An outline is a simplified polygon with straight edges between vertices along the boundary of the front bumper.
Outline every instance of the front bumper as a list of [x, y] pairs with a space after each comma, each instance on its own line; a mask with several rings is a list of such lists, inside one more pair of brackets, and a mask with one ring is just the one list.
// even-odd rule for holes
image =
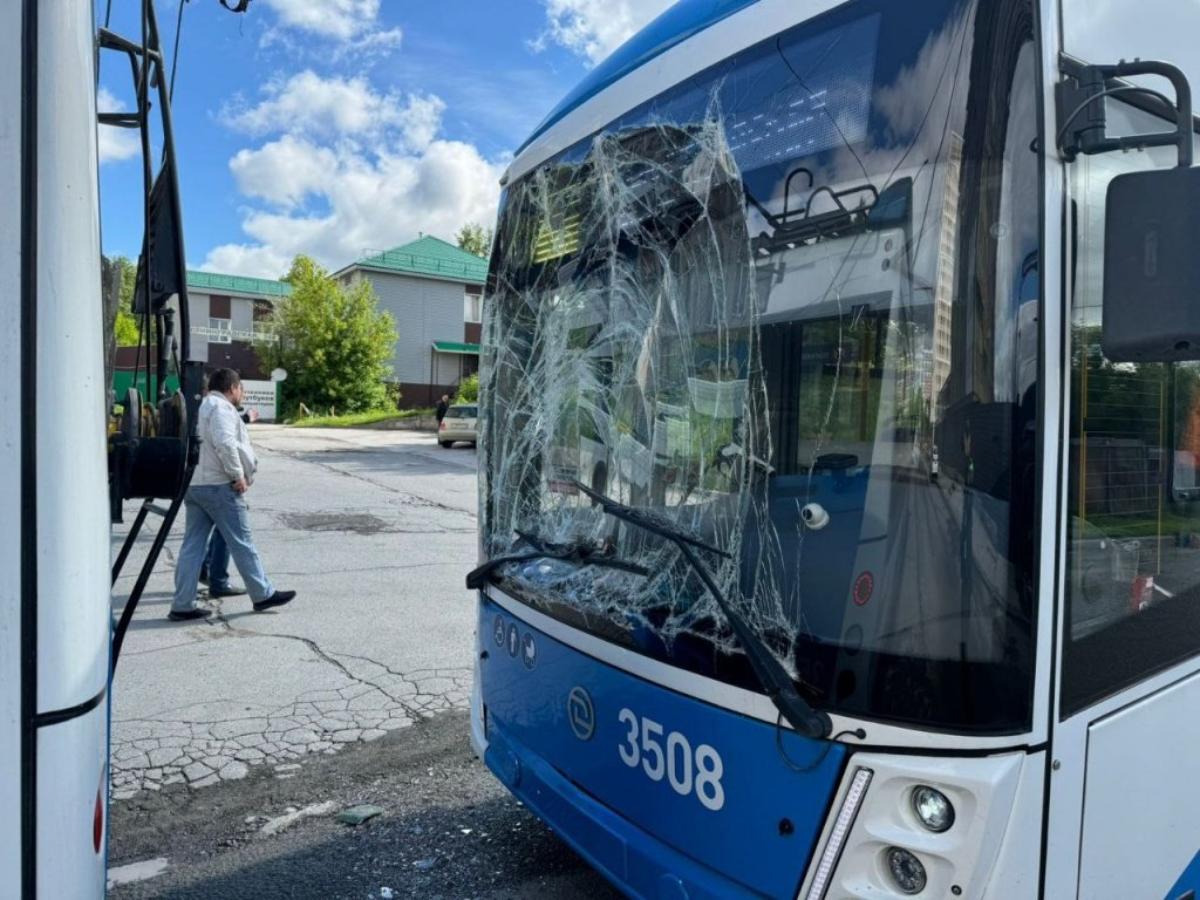
[[631, 897], [793, 897], [810, 859], [847, 756], [842, 745], [812, 740], [653, 683], [633, 673], [598, 660], [565, 643], [573, 632], [564, 630], [557, 640], [508, 609], [485, 598], [480, 603], [476, 690], [472, 703], [472, 743], [498, 778], [581, 854]]
[[571, 782], [543, 759], [505, 734], [501, 727], [492, 724], [484, 761], [507, 788], [584, 858], [628, 896], [678, 900], [686, 898], [748, 898], [761, 896], [701, 865], [620, 816]]

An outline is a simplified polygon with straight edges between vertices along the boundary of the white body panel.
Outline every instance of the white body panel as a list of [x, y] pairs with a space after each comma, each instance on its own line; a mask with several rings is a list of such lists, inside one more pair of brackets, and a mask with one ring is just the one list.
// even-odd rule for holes
[[[883, 858], [888, 847], [899, 846], [919, 855], [929, 879], [923, 896], [979, 898], [997, 881], [1002, 852], [1006, 876], [1037, 889], [1037, 854], [1014, 860], [1014, 847], [1019, 853], [1024, 832], [1032, 831], [1040, 838], [1040, 830], [1013, 815], [1014, 810], [1026, 811], [1025, 805], [1014, 806], [1015, 799], [1028, 796], [1041, 781], [1041, 756], [1019, 753], [976, 758], [901, 756], [865, 752], [850, 756], [833, 811], [817, 844], [814, 863], [829, 841], [835, 816], [857, 770], [865, 768], [873, 775], [853, 825], [847, 837], [826, 895], [829, 900], [865, 900], [903, 897], [887, 874]], [[954, 823], [945, 833], [935, 834], [922, 827], [911, 809], [910, 793], [916, 785], [929, 785], [945, 793], [957, 811]], [[805, 897], [817, 868], [811, 864], [799, 896]], [[1005, 891], [1005, 900], [1022, 895]], [[1039, 814], [1041, 794], [1037, 792]]]
[[[1057, 287], [1064, 283], [1063, 232], [1064, 212], [1063, 208], [1064, 172], [1055, 146], [1047, 148], [1043, 162], [1042, 269], [1043, 302], [1038, 306], [1042, 321], [1041, 337], [1043, 410], [1038, 425], [1042, 433], [1041, 459], [1042, 487], [1039, 532], [1042, 538], [1038, 562], [1037, 662], [1035, 670], [1033, 714], [1035, 743], [1049, 739], [1049, 721], [1058, 709], [1053, 696], [1059, 682], [1054, 678], [1055, 636], [1062, 633], [1056, 618], [1062, 584], [1057, 549], [1066, 543], [1056, 539], [1060, 532], [1065, 539], [1065, 520], [1059, 513], [1064, 508], [1068, 480], [1063, 477], [1065, 405], [1069, 404], [1066, 375], [1068, 329], [1064, 325], [1065, 310]], [[1057, 55], [1060, 42], [1058, 7], [1054, 0], [1040, 0], [1035, 7], [1040, 58], [1042, 101], [1042, 134], [1055, 134], [1057, 111], [1054, 86], [1059, 79]]]
[[[95, 842], [97, 800], [107, 826], [108, 681], [110, 632], [108, 515], [100, 283], [93, 9], [85, 0], [55, 3], [3, 0], [5, 26], [0, 45], [0, 190], [8, 202], [0, 222], [0, 341], [0, 402], [7, 415], [0, 441], [0, 506], [8, 517], [0, 550], [0, 804], [0, 897], [97, 898], [105, 892], [104, 831]], [[37, 580], [22, 564], [22, 545], [33, 540]], [[27, 297], [34, 300], [34, 334], [23, 328]], [[22, 101], [31, 101], [37, 128], [28, 129]], [[22, 216], [29, 200], [37, 228], [26, 229]], [[23, 467], [22, 452], [33, 450], [37, 473]], [[35, 513], [36, 527], [22, 534], [22, 514]], [[21, 156], [31, 148], [36, 172], [24, 171]], [[22, 619], [23, 602], [36, 601], [36, 616]], [[35, 387], [32, 410], [23, 402], [22, 387]], [[23, 32], [36, 11], [36, 28], [27, 44]], [[32, 510], [23, 503], [22, 489], [36, 491]], [[22, 708], [23, 691], [34, 689], [32, 708]], [[36, 637], [36, 655], [21, 652]], [[28, 752], [34, 770], [21, 764]]]
[[[484, 718], [480, 664], [479, 657], [477, 653], [473, 665], [473, 678], [470, 702], [470, 739], [473, 750], [479, 759], [483, 760], [487, 750], [488, 742]], [[476, 647], [478, 644], [478, 635], [476, 635]]]
[[1012, 803], [1012, 809], [999, 851], [988, 882], [983, 887], [981, 897], [985, 900], [1036, 900], [1039, 896], [1040, 863], [1046, 758], [1045, 751], [1026, 756], [1021, 768], [1020, 778]]
[[46, 474], [38, 482], [39, 573], [38, 711], [60, 709], [85, 702], [104, 688], [108, 677], [109, 587], [109, 548], [100, 285], [97, 165], [94, 88], [92, 84], [93, 40], [90, 3], [39, 4], [38, 129], [38, 392], [37, 441], [39, 469]]
[[7, 891], [20, 871], [21, 723], [21, 588], [20, 569], [21, 536], [20, 505], [21, 416], [10, 414], [20, 409], [21, 283], [21, 222], [20, 211], [21, 179], [21, 6], [18, 0], [3, 0], [0, 6], [5, 27], [0, 30], [0, 197], [6, 198], [4, 212], [0, 216], [0, 298], [0, 370], [0, 408], [10, 413], [0, 434], [0, 508], [6, 518], [0, 548], [0, 665], [0, 784], [0, 893]]
[[[1092, 727], [1134, 706], [1152, 711], [1163, 699], [1172, 704], [1172, 717], [1165, 731], [1136, 731], [1125, 736], [1130, 753], [1125, 764], [1132, 770], [1160, 743], [1175, 750], [1163, 758], [1179, 768], [1181, 756], [1192, 754], [1184, 732], [1184, 718], [1196, 718], [1196, 709], [1200, 702], [1200, 691], [1189, 694], [1191, 707], [1181, 713], [1182, 707], [1169, 698], [1171, 689], [1185, 682], [1194, 682], [1197, 677], [1197, 660], [1193, 658], [1141, 682], [1056, 725], [1050, 750], [1056, 766], [1051, 772], [1045, 879], [1043, 896], [1050, 898], [1065, 897], [1091, 897], [1079, 891], [1080, 863], [1085, 809], [1096, 786], [1088, 776], [1089, 740]], [[1200, 785], [1192, 786], [1182, 780], [1172, 784], [1167, 794], [1180, 794], [1200, 800]], [[1169, 870], [1168, 887], [1182, 874], [1184, 866], [1170, 869], [1178, 861], [1160, 856], [1157, 864]], [[1199, 827], [1188, 835], [1193, 843], [1193, 854], [1200, 849], [1200, 831]], [[1149, 837], [1166, 841], [1164, 831], [1156, 831]], [[1126, 773], [1119, 774], [1119, 787], [1126, 782]], [[1132, 794], [1125, 792], [1126, 802], [1131, 802]], [[1166, 801], [1170, 797], [1160, 796], [1158, 801]], [[1159, 769], [1167, 768], [1160, 760]]]
[[[40, 728], [38, 734], [38, 804], [37, 845], [38, 849], [37, 894], [38, 900], [75, 898], [86, 900], [103, 897], [105, 892], [108, 812], [108, 706], [103, 703], [87, 714], [56, 725]], [[98, 790], [103, 790], [103, 835], [98, 853], [93, 846], [94, 816]]]
[[1200, 850], [1200, 755], [1193, 750], [1200, 745], [1200, 674], [1181, 682], [1089, 726], [1085, 775], [1086, 787], [1081, 846], [1079, 896], [1090, 898], [1164, 897]]

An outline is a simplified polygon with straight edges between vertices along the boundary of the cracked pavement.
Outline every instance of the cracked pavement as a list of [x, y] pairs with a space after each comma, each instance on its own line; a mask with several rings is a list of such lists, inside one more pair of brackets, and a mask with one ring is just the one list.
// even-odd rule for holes
[[[477, 557], [474, 449], [437, 447], [432, 435], [401, 431], [291, 429], [283, 426], [253, 426], [251, 434], [260, 455], [260, 473], [247, 497], [255, 540], [268, 574], [278, 587], [300, 592], [290, 606], [254, 614], [245, 595], [210, 602], [217, 614], [202, 623], [172, 623], [167, 620], [182, 522], [172, 532], [132, 623], [117, 670], [113, 691], [112, 764], [113, 799], [120, 801], [176, 783], [198, 788], [245, 778], [254, 767], [273, 767], [274, 778], [291, 779], [308, 760], [383, 736], [441, 712], [468, 707], [473, 637], [473, 600], [462, 579]], [[114, 590], [114, 613], [118, 615], [161, 519], [150, 516]], [[114, 527], [114, 556], [129, 527]], [[125, 523], [133, 522], [138, 504], [126, 505]]]

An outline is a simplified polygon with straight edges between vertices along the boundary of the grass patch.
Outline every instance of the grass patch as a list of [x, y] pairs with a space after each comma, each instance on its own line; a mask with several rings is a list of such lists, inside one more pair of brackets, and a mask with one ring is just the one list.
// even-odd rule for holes
[[333, 428], [349, 428], [376, 424], [387, 421], [405, 419], [432, 414], [432, 409], [416, 409], [399, 411], [392, 409], [370, 411], [332, 416], [314, 416], [292, 420], [286, 423], [296, 427]]
[[1161, 521], [1161, 534], [1157, 515], [1152, 514], [1137, 516], [1101, 515], [1091, 517], [1088, 522], [1102, 531], [1108, 537], [1114, 539], [1166, 537], [1181, 533], [1190, 534], [1200, 532], [1200, 516], [1187, 516], [1164, 510]]

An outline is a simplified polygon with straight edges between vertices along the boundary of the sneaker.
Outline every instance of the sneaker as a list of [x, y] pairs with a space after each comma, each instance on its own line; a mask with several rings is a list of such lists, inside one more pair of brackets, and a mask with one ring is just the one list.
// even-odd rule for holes
[[269, 597], [262, 601], [254, 603], [253, 607], [255, 611], [262, 611], [287, 604], [296, 597], [296, 591], [291, 590], [285, 591], [281, 591], [277, 590]]
[[168, 615], [168, 619], [172, 621], [183, 621], [205, 619], [212, 615], [212, 610], [202, 607], [194, 607], [187, 610], [171, 610]]
[[247, 593], [246, 588], [239, 586], [228, 585], [221, 587], [214, 587], [210, 585], [208, 592], [209, 596], [213, 598], [220, 598], [243, 595]]

